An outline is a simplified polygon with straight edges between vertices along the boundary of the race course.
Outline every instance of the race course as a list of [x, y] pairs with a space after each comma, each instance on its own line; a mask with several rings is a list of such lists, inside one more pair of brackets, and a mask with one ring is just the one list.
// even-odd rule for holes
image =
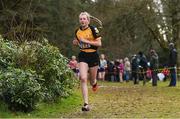
[[[89, 97], [91, 109], [91, 111], [87, 112], [82, 112], [81, 109], [81, 105], [80, 105], [74, 109], [74, 111], [69, 114], [63, 115], [60, 117], [69, 118], [169, 118], [180, 118], [180, 98], [179, 91], [180, 93], [180, 88], [179, 86], [175, 87], [167, 87], [167, 86], [169, 82], [165, 82], [158, 82], [158, 86], [156, 87], [152, 87], [150, 82], [143, 86], [142, 83], [135, 85], [131, 82], [126, 83], [126, 82], [122, 83], [116, 82], [117, 83], [105, 82], [99, 82], [100, 87], [98, 91], [94, 93], [89, 89]], [[78, 93], [81, 94], [81, 92]]]

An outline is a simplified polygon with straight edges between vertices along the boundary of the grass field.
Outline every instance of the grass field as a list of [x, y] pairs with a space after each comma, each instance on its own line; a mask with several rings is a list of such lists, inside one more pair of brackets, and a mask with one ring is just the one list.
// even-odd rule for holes
[[53, 103], [48, 103], [50, 104], [45, 103], [41, 103], [37, 105], [37, 109], [30, 113], [14, 112], [9, 111], [6, 105], [1, 101], [0, 102], [0, 118], [57, 118], [67, 113], [69, 113], [73, 112], [76, 107], [81, 104], [81, 101], [80, 94], [78, 94], [75, 92], [71, 97], [61, 100], [57, 100], [57, 102]]
[[65, 117], [80, 118], [133, 118], [180, 118], [180, 88], [179, 86], [175, 87], [167, 87], [169, 83], [168, 81], [166, 82], [158, 82], [158, 86], [157, 87], [153, 87], [152, 88], [151, 83], [147, 83], [147, 85], [143, 86], [142, 83], [138, 85], [133, 85], [133, 83], [132, 82], [126, 83], [127, 82], [121, 83], [110, 83], [105, 82], [105, 83], [101, 82], [100, 84], [101, 86], [97, 93], [93, 93], [90, 89], [90, 100], [91, 106], [92, 108], [90, 112], [86, 113], [80, 112], [80, 108], [75, 112], [68, 115]]
[[51, 104], [46, 104], [42, 103], [37, 106], [37, 110], [27, 114], [21, 113], [16, 112], [16, 113], [8, 111], [6, 106], [1, 102], [0, 111], [0, 118], [7, 117], [13, 118], [26, 117], [30, 117], [28, 118], [34, 117], [51, 118], [55, 117], [74, 118], [152, 118], [180, 118], [180, 86], [174, 87], [167, 87], [169, 82], [158, 82], [158, 87], [152, 87], [150, 83], [147, 83], [144, 87], [141, 82], [139, 85], [135, 85], [131, 82], [126, 83], [126, 82], [122, 83], [116, 82], [117, 83], [107, 82], [99, 82], [100, 87], [98, 91], [94, 93], [89, 88], [89, 100], [91, 108], [91, 112], [81, 112], [81, 106], [82, 102], [80, 89], [76, 90], [74, 95], [72, 97], [65, 99], [61, 101], [60, 100], [55, 103]]

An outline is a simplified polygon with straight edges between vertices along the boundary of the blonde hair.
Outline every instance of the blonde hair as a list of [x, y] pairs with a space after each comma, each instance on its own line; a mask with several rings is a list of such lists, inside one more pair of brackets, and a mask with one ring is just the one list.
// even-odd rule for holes
[[105, 59], [105, 55], [103, 53], [102, 55], [101, 53], [100, 58]]
[[129, 61], [129, 59], [130, 58], [126, 57], [125, 56], [124, 61]]
[[87, 12], [81, 12], [79, 16], [80, 17], [82, 15], [86, 15], [89, 22], [91, 21], [89, 20], [94, 20], [96, 22], [100, 25], [98, 28], [102, 28], [102, 22], [97, 18], [91, 15]]
[[71, 58], [75, 60], [76, 58], [77, 57], [73, 55]]

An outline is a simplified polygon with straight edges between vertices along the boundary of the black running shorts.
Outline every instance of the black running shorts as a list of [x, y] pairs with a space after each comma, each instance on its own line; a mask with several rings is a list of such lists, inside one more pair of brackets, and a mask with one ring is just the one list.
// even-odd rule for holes
[[83, 62], [87, 63], [89, 67], [93, 67], [98, 65], [99, 63], [99, 56], [97, 52], [89, 52], [91, 53], [84, 52], [80, 52], [78, 57], [79, 61], [79, 62]]

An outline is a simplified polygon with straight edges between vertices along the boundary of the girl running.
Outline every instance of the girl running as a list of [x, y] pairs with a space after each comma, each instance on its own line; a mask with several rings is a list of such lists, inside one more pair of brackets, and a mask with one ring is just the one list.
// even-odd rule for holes
[[78, 58], [79, 60], [79, 67], [80, 73], [81, 87], [83, 98], [84, 104], [82, 108], [82, 111], [88, 111], [90, 110], [89, 106], [88, 97], [88, 89], [87, 85], [88, 73], [88, 69], [89, 71], [90, 78], [90, 82], [93, 91], [96, 91], [98, 87], [96, 78], [97, 74], [99, 60], [99, 56], [97, 52], [98, 47], [102, 46], [101, 45], [101, 37], [99, 31], [96, 27], [90, 25], [90, 20], [91, 18], [95, 18], [100, 24], [101, 26], [101, 21], [100, 21], [96, 18], [91, 16], [89, 13], [85, 12], [81, 12], [79, 16], [80, 27], [77, 29], [75, 33], [76, 37], [73, 41], [74, 46], [75, 45], [79, 45], [80, 51]]

